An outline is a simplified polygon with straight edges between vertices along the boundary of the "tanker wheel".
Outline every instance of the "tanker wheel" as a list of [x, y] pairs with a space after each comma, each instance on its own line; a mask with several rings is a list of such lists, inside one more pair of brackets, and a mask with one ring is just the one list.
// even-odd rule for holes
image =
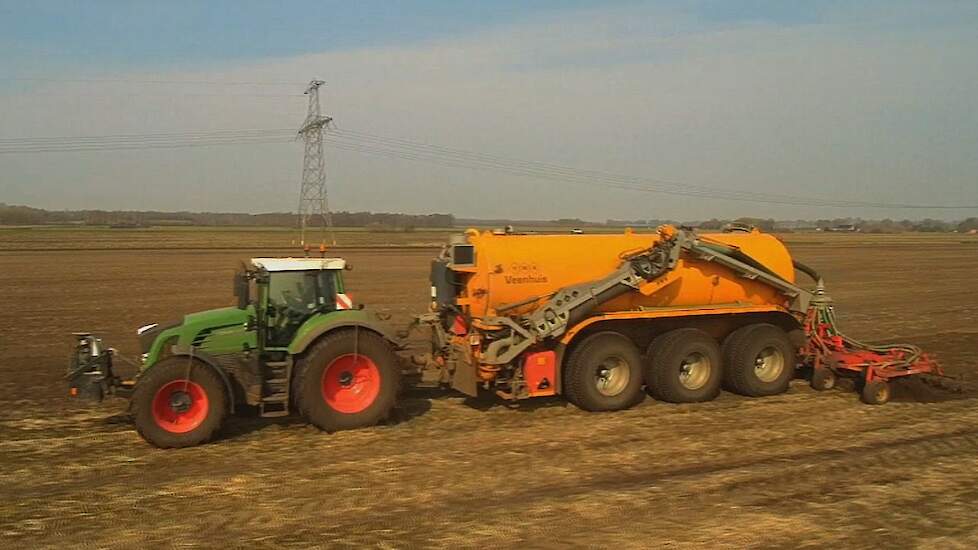
[[766, 396], [784, 393], [794, 375], [796, 364], [796, 351], [785, 331], [778, 327], [768, 324], [755, 324], [740, 328], [729, 335], [723, 344], [724, 372], [723, 381], [726, 388], [735, 393], [747, 396]]
[[692, 328], [675, 329], [659, 336], [649, 346], [646, 356], [645, 379], [648, 391], [657, 399], [674, 403], [687, 403], [713, 400], [720, 392], [721, 376], [721, 356], [719, 346], [714, 338], [700, 330]]
[[861, 393], [861, 399], [864, 403], [874, 405], [881, 405], [886, 403], [890, 400], [891, 394], [891, 389], [889, 383], [884, 380], [879, 379], [874, 379], [864, 384]]
[[162, 360], [147, 369], [140, 377], [134, 389], [130, 405], [137, 431], [148, 442], [160, 448], [176, 448], [197, 445], [210, 440], [222, 426], [228, 410], [228, 398], [223, 380], [211, 367], [198, 360], [183, 356], [174, 356]]
[[818, 391], [824, 391], [833, 389], [836, 385], [837, 381], [837, 376], [832, 370], [826, 367], [813, 369], [810, 384], [812, 388]]
[[642, 392], [641, 355], [631, 340], [616, 332], [609, 331], [591, 335], [574, 348], [567, 360], [563, 375], [563, 392], [568, 400], [583, 410], [592, 411], [609, 411], [627, 409], [641, 401], [643, 397]]
[[400, 381], [400, 365], [394, 350], [385, 339], [370, 330], [342, 330], [319, 339], [299, 360], [293, 388], [299, 411], [310, 423], [327, 432], [371, 426], [387, 418], [394, 405]]

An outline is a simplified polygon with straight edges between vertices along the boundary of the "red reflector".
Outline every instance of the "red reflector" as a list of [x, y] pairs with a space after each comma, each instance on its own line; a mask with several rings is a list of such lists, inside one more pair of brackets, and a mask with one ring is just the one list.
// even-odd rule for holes
[[556, 394], [556, 355], [554, 351], [544, 351], [526, 354], [524, 361], [524, 378], [527, 384], [529, 396], [548, 396]]
[[451, 330], [455, 334], [459, 336], [465, 335], [467, 333], [467, 329], [463, 318], [459, 314], [454, 318]]

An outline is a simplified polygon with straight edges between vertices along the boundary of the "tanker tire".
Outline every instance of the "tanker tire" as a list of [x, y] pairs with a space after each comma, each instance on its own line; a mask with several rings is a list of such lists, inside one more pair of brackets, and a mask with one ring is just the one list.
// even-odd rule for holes
[[[627, 409], [637, 404], [643, 399], [642, 389], [642, 359], [638, 349], [630, 339], [616, 332], [607, 331], [591, 335], [574, 348], [567, 360], [563, 375], [563, 392], [568, 401], [585, 411], [611, 411]], [[609, 371], [602, 376], [602, 369]]]
[[[228, 398], [223, 380], [210, 366], [196, 359], [192, 359], [186, 356], [172, 356], [161, 360], [147, 369], [139, 378], [135, 386], [130, 403], [130, 408], [137, 431], [146, 441], [159, 448], [178, 448], [198, 445], [211, 440], [222, 427], [228, 411]], [[175, 433], [162, 427], [158, 421], [153, 409], [157, 393], [170, 383], [188, 378], [189, 370], [189, 380], [201, 388], [208, 399], [206, 415], [197, 427], [184, 433]]]
[[648, 348], [644, 370], [646, 386], [651, 395], [659, 400], [674, 403], [687, 403], [709, 401], [715, 399], [719, 395], [722, 375], [721, 355], [719, 346], [714, 338], [700, 330], [692, 328], [684, 328], [670, 331], [657, 337]]
[[[336, 331], [320, 338], [308, 349], [297, 363], [292, 390], [299, 412], [308, 422], [329, 433], [341, 430], [361, 428], [375, 425], [388, 417], [395, 403], [400, 383], [400, 366], [398, 358], [390, 344], [382, 337], [369, 329]], [[372, 400], [364, 401], [360, 410], [340, 410], [327, 401], [324, 374], [328, 367], [344, 357], [351, 356], [365, 358], [373, 365], [373, 381], [376, 385], [376, 395]]]
[[[722, 350], [724, 359], [723, 384], [726, 389], [741, 395], [755, 397], [774, 395], [784, 393], [795, 374], [796, 362], [796, 351], [785, 332], [779, 327], [769, 324], [754, 324], [740, 328], [729, 335], [724, 342]], [[757, 361], [767, 361], [769, 357], [780, 358], [780, 370], [768, 380], [758, 373], [765, 367]]]

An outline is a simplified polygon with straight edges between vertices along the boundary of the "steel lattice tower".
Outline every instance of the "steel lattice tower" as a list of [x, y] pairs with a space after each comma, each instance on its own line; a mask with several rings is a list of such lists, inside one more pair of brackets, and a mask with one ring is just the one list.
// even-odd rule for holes
[[320, 113], [319, 89], [325, 82], [321, 80], [312, 80], [304, 94], [309, 96], [307, 116], [297, 134], [304, 140], [305, 148], [298, 212], [300, 231], [300, 246], [306, 246], [306, 234], [310, 221], [318, 219], [321, 230], [321, 242], [325, 244], [325, 231], [332, 226], [327, 197], [325, 163], [323, 148], [323, 130], [333, 119]]

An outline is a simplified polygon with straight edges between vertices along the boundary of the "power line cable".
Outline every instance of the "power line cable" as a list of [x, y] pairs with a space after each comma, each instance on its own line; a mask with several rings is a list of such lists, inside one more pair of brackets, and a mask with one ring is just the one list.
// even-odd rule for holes
[[[978, 205], [947, 205], [888, 203], [818, 198], [725, 189], [578, 168], [550, 163], [513, 158], [349, 130], [330, 129], [324, 136], [324, 141], [336, 149], [370, 155], [455, 168], [484, 170], [565, 183], [680, 196], [771, 204], [825, 207], [846, 207], [912, 209], [978, 209]], [[295, 131], [288, 128], [193, 131], [147, 134], [128, 134], [72, 136], [44, 136], [24, 138], [0, 138], [0, 154], [84, 152], [161, 148], [165, 149], [219, 145], [282, 143], [296, 139]]]
[[32, 143], [68, 143], [98, 141], [130, 140], [165, 139], [208, 137], [238, 136], [290, 134], [295, 136], [295, 130], [286, 128], [278, 129], [254, 129], [190, 131], [146, 134], [120, 134], [98, 135], [64, 136], [46, 136], [11, 138], [0, 138], [0, 146], [7, 144]]
[[337, 135], [359, 141], [373, 142], [388, 145], [405, 145], [410, 149], [428, 152], [444, 153], [454, 156], [478, 160], [485, 160], [549, 171], [577, 176], [581, 175], [606, 179], [612, 179], [626, 183], [639, 184], [653, 183], [660, 186], [686, 191], [695, 189], [711, 193], [735, 193], [739, 195], [758, 198], [769, 198], [773, 196], [789, 199], [809, 201], [813, 199], [788, 195], [731, 190], [687, 184], [660, 179], [644, 178], [594, 170], [583, 169], [535, 161], [509, 158], [488, 154], [394, 138], [390, 138], [362, 132], [338, 129], [333, 132]]
[[[697, 190], [714, 195], [719, 194], [740, 196], [761, 199], [768, 199], [772, 197], [779, 197], [789, 200], [800, 200], [811, 201], [815, 199], [711, 188], [649, 179], [574, 168], [533, 161], [514, 159], [450, 148], [400, 140], [393, 144], [391, 138], [366, 138], [352, 137], [353, 142], [365, 142], [372, 145], [385, 145], [398, 149], [401, 143], [408, 143], [407, 150], [456, 159], [469, 160], [484, 164], [497, 164], [502, 163], [508, 166], [517, 166], [537, 172], [543, 171], [551, 175], [563, 175], [573, 177], [585, 177], [591, 179], [611, 180], [634, 186], [654, 182], [659, 188], [663, 187], [685, 193]], [[344, 134], [348, 131], [336, 131], [342, 138], [351, 138]]]
[[7, 142], [0, 145], [0, 154], [69, 152], [88, 151], [102, 151], [136, 149], [194, 147], [214, 145], [229, 145], [263, 143], [283, 143], [295, 140], [294, 131], [286, 131], [238, 133], [189, 134], [129, 135], [124, 136], [81, 139], [61, 139], [14, 143]]
[[[553, 180], [572, 180], [576, 182], [639, 191], [687, 196], [789, 205], [839, 207], [891, 208], [900, 209], [977, 209], [977, 205], [930, 205], [818, 199], [816, 198], [729, 190], [654, 180], [525, 160], [508, 158], [439, 146], [345, 130], [331, 130], [328, 141], [334, 146], [346, 150], [422, 162], [440, 163], [454, 167], [475, 168], [509, 172], [514, 174]], [[660, 185], [652, 186], [646, 182], [656, 182]]]
[[513, 166], [509, 167], [500, 165], [483, 164], [446, 159], [440, 159], [407, 152], [347, 143], [327, 139], [331, 146], [338, 149], [391, 158], [429, 163], [452, 168], [460, 168], [477, 169], [508, 173], [512, 175], [523, 176], [553, 181], [653, 193], [661, 193], [673, 195], [715, 199], [722, 199], [777, 204], [796, 205], [800, 203], [771, 199], [763, 200], [733, 196], [718, 196], [713, 193], [652, 188], [618, 183], [580, 176], [570, 176], [524, 169]]
[[199, 85], [217, 85], [221, 86], [236, 85], [269, 86], [301, 86], [306, 83], [299, 81], [251, 81], [197, 80], [163, 79], [113, 78], [66, 78], [44, 77], [0, 77], [0, 80], [11, 81], [44, 82], [73, 82], [96, 83], [135, 83], [180, 85], [184, 84]]

